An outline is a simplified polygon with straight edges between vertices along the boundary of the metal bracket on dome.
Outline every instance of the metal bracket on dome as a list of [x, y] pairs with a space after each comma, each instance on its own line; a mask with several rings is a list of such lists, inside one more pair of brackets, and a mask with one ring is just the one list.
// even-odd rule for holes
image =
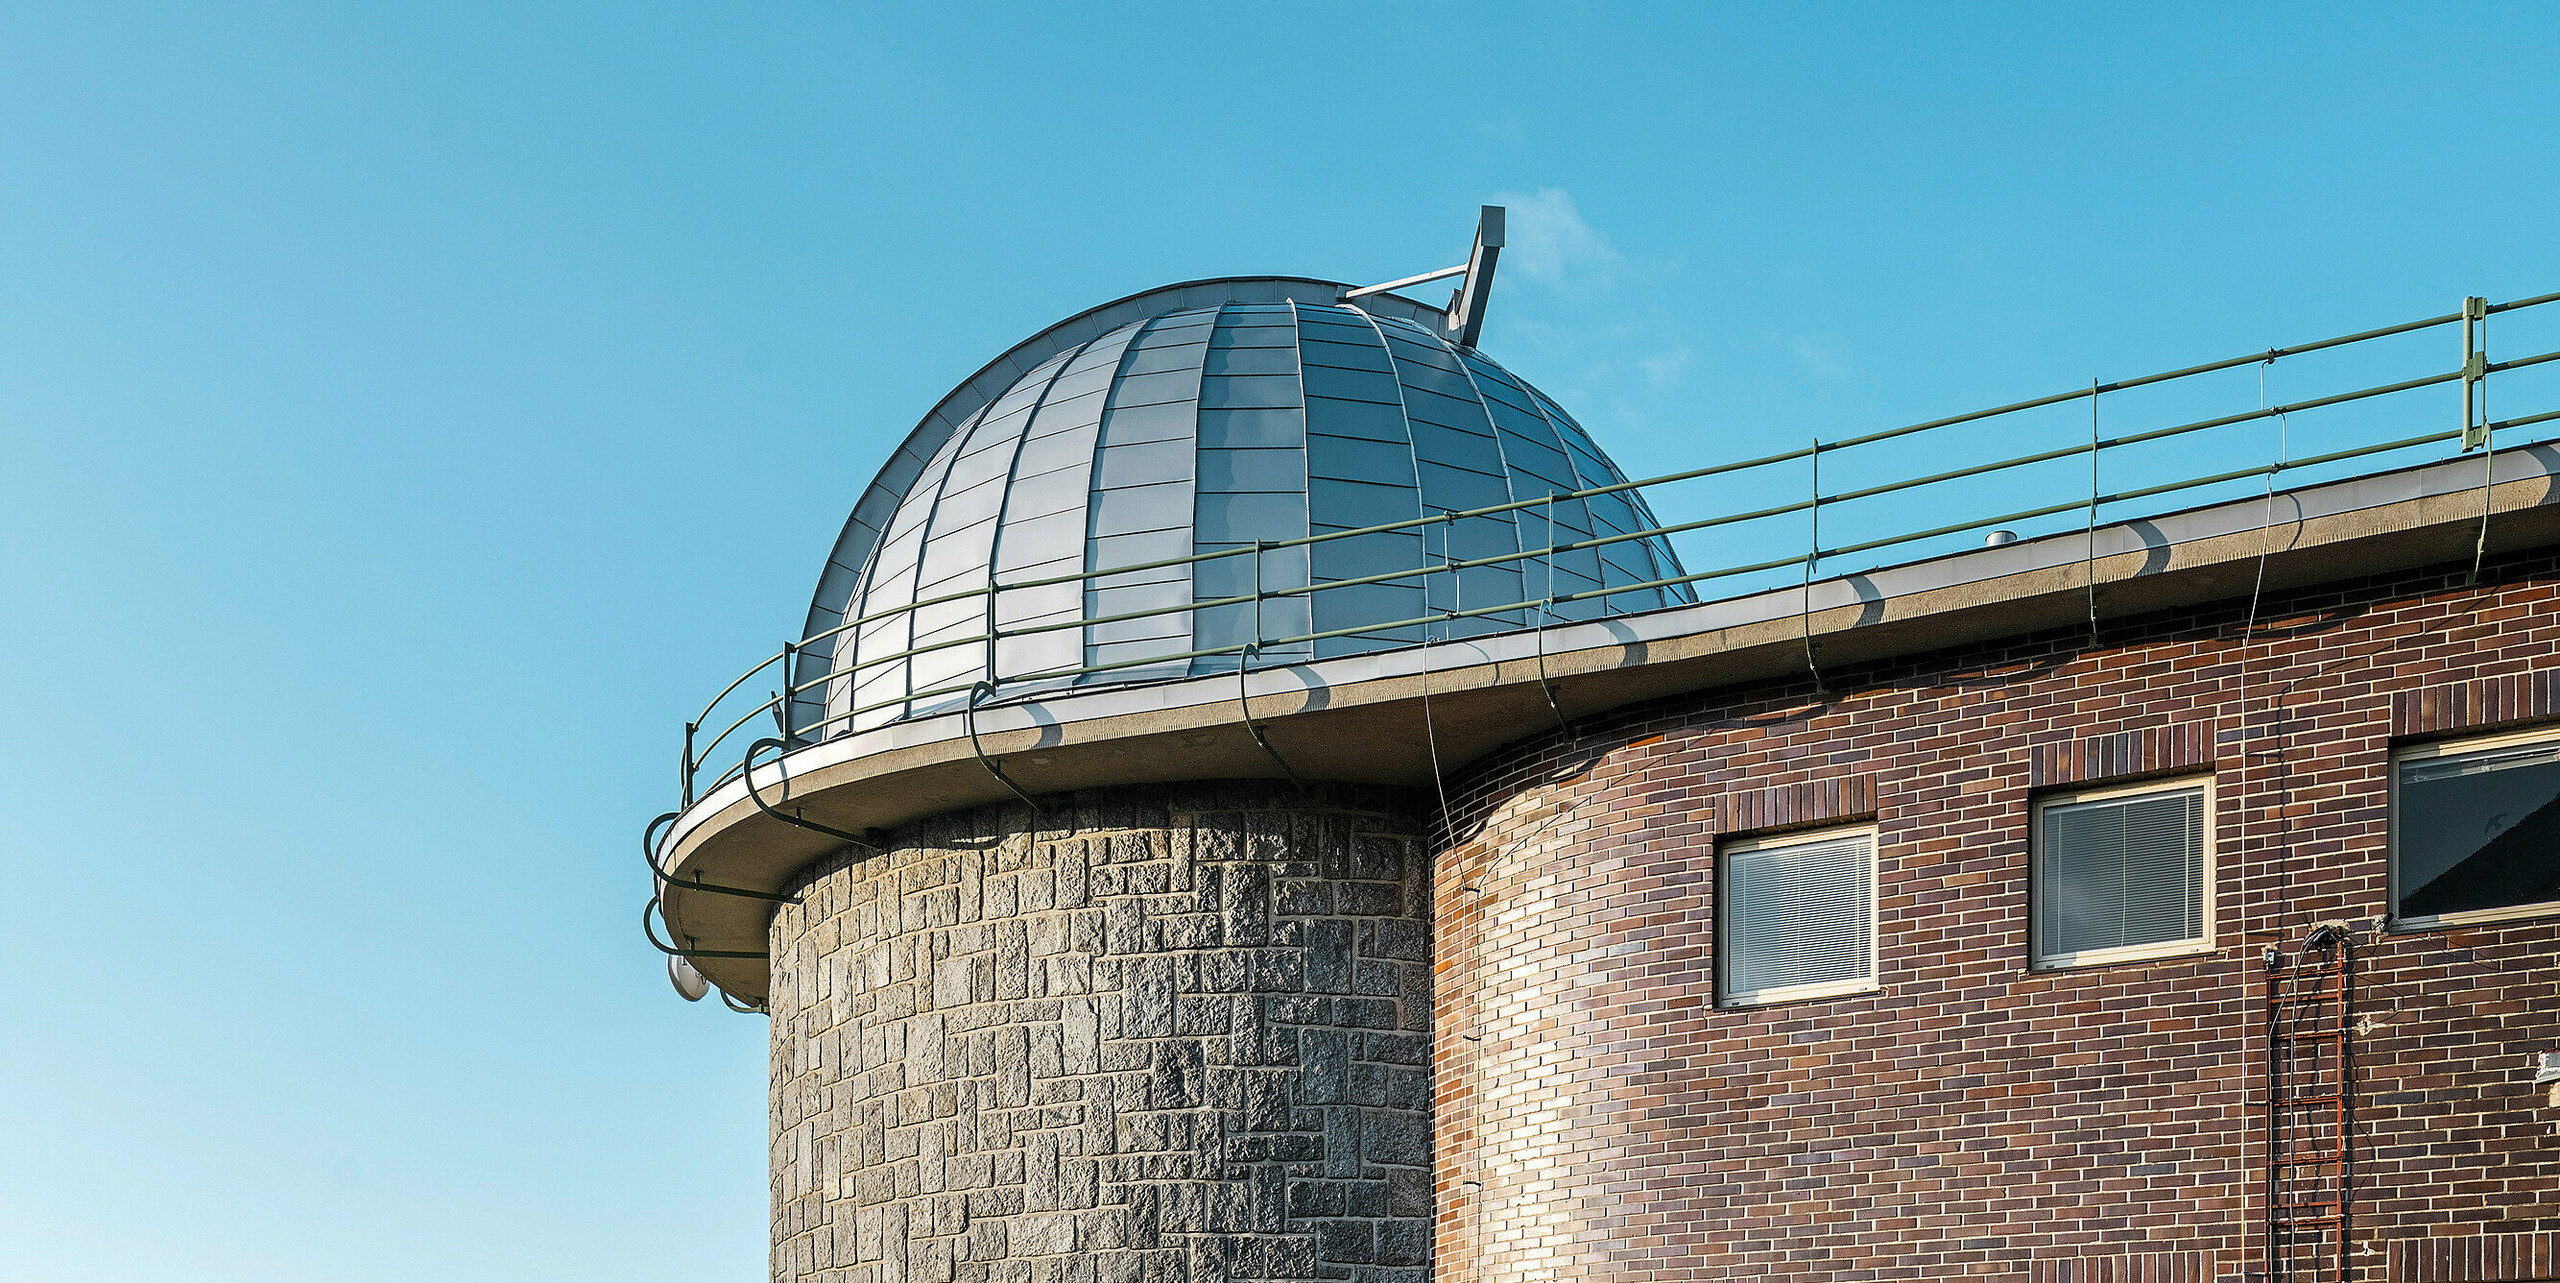
[[1479, 226], [1464, 280], [1452, 296], [1442, 336], [1463, 348], [1473, 348], [1477, 345], [1500, 251], [1506, 241], [1506, 207], [1484, 205], [1480, 210]]
[[1465, 278], [1451, 296], [1442, 326], [1442, 336], [1464, 348], [1476, 347], [1499, 255], [1506, 241], [1507, 207], [1482, 206], [1473, 250], [1467, 263], [1375, 285], [1348, 290], [1340, 296], [1342, 303], [1462, 274]]
[[1404, 287], [1432, 282], [1468, 272], [1473, 264], [1469, 263], [1454, 266], [1374, 285], [1347, 290], [1341, 296], [1341, 301], [1346, 302], [1373, 295], [1391, 292]]

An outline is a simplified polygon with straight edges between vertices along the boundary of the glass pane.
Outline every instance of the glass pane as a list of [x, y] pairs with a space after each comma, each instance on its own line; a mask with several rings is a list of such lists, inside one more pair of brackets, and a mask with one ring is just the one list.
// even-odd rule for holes
[[1197, 394], [1200, 377], [1196, 371], [1196, 360], [1191, 367], [1162, 373], [1130, 375], [1118, 380], [1114, 388], [1113, 407], [1192, 401]]
[[1372, 344], [1360, 345], [1355, 343], [1322, 341], [1314, 337], [1315, 327], [1309, 327], [1311, 333], [1300, 349], [1304, 360], [1310, 368], [1334, 368], [1387, 374], [1392, 371], [1384, 350]]
[[1409, 440], [1404, 413], [1394, 404], [1340, 399], [1315, 395], [1311, 390], [1305, 412], [1307, 430], [1328, 435], [1403, 443]]
[[1199, 402], [1205, 408], [1256, 408], [1297, 407], [1301, 402], [1298, 377], [1293, 375], [1235, 375], [1211, 376], [1203, 379], [1199, 391]]
[[1397, 441], [1384, 441], [1312, 434], [1307, 439], [1308, 471], [1312, 476], [1411, 487], [1414, 481], [1413, 461], [1409, 444]]
[[1394, 379], [1384, 374], [1311, 365], [1303, 373], [1306, 394], [1312, 397], [1334, 397], [1400, 407], [1401, 397]]
[[1305, 483], [1305, 458], [1302, 451], [1290, 449], [1204, 449], [1199, 452], [1199, 486], [1205, 491], [1301, 491]]
[[1164, 348], [1152, 348], [1131, 353], [1118, 371], [1123, 378], [1134, 376], [1192, 369], [1200, 365], [1199, 349], [1187, 346]]
[[1112, 445], [1099, 452], [1092, 485], [1097, 490], [1110, 490], [1189, 479], [1192, 470], [1193, 446], [1189, 441], [1174, 440], [1130, 445]]
[[1293, 408], [1268, 408], [1264, 409], [1213, 409], [1200, 411], [1198, 419], [1198, 442], [1203, 448], [1297, 447], [1303, 436], [1301, 411]]
[[1310, 482], [1308, 508], [1315, 521], [1345, 528], [1358, 528], [1411, 520], [1423, 515], [1414, 490], [1406, 486], [1320, 479]]
[[1869, 839], [1863, 835], [1833, 840], [1731, 851], [1725, 856], [1724, 981], [1726, 992], [1739, 994], [1860, 979], [1869, 975], [1870, 904]]
[[[1079, 490], [1084, 488], [1085, 467], [1091, 462], [1095, 442], [1089, 432], [1065, 432], [1025, 442], [1016, 465], [1015, 495], [1008, 507], [1019, 508], [1024, 504], [1023, 490], [1027, 486], [1054, 485]], [[1047, 505], [1044, 490], [1040, 510], [1055, 510]]]
[[2046, 957], [2197, 939], [2202, 935], [2203, 790], [2192, 788], [2169, 793], [2051, 805], [2043, 808], [2038, 872], [2038, 953]]
[[1174, 483], [1095, 491], [1092, 506], [1092, 531], [1096, 537], [1148, 531], [1178, 531], [1188, 526], [1192, 501], [1192, 486], [1186, 481]]
[[1146, 406], [1117, 406], [1106, 413], [1101, 432], [1103, 444], [1116, 446], [1154, 440], [1189, 439], [1194, 433], [1196, 408], [1188, 399], [1177, 402]]
[[1294, 348], [1245, 347], [1241, 348], [1213, 348], [1208, 354], [1203, 369], [1207, 375], [1286, 375], [1294, 378], [1298, 370]]
[[1508, 503], [1513, 499], [1503, 478], [1468, 469], [1448, 466], [1427, 460], [1422, 465], [1420, 478], [1423, 499], [1430, 507], [1452, 511], [1462, 511]]
[[1297, 493], [1204, 493], [1198, 496], [1197, 538], [1204, 543], [1248, 542], [1255, 539], [1275, 540], [1301, 537], [1307, 533], [1305, 495]]
[[1209, 344], [1213, 352], [1240, 349], [1294, 349], [1296, 342], [1295, 325], [1261, 326], [1234, 325], [1218, 330]]
[[2394, 817], [2400, 916], [2419, 917], [2560, 901], [2560, 744], [2540, 744], [2407, 761], [2399, 765], [2398, 811]]

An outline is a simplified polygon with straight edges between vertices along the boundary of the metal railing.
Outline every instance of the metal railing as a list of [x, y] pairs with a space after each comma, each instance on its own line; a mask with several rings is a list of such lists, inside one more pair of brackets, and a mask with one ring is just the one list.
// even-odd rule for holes
[[[1100, 676], [1179, 664], [1187, 677], [1194, 661], [1232, 655], [1241, 667], [1277, 648], [1304, 647], [1335, 638], [1420, 630], [1422, 645], [1458, 620], [1487, 621], [1501, 632], [1501, 616], [1538, 621], [1517, 628], [1545, 627], [1561, 619], [1557, 607], [1732, 580], [1735, 593], [1758, 590], [1750, 577], [1790, 570], [1807, 586], [1825, 563], [1891, 549], [1916, 557], [1954, 550], [1929, 546], [1950, 536], [2080, 513], [2093, 532], [2102, 508], [2264, 477], [2271, 493], [2276, 475], [2458, 441], [2463, 451], [2489, 449], [2495, 432], [2560, 421], [2560, 409], [2489, 422], [2486, 407], [2487, 376], [2560, 361], [2560, 349], [2493, 364], [2484, 355], [2487, 317], [2560, 301], [2559, 292], [2493, 304], [2474, 297], [2453, 313], [2088, 387], [1745, 459], [1634, 480], [1376, 525], [1086, 571], [978, 585], [863, 615], [788, 643], [728, 684], [685, 726], [679, 785], [684, 805], [741, 772], [746, 754], [706, 782], [699, 775], [731, 737], [762, 718], [775, 721], [787, 751], [844, 732], [869, 715], [940, 699], [980, 708], [1009, 686], [1018, 700]], [[1317, 583], [1296, 584], [1145, 609], [1002, 627], [995, 620], [995, 595], [1206, 563], [1241, 556], [1265, 557], [1272, 552], [1509, 514], [1621, 492], [1646, 492], [1719, 480], [1742, 494], [1793, 493], [1798, 498], [1561, 543], [1552, 519], [1545, 524], [1548, 546], [1468, 559], [1443, 558], [1405, 569]], [[1555, 558], [1619, 544], [1764, 523], [1801, 516], [1803, 534], [1784, 533], [1784, 555], [1753, 556], [1709, 569], [1645, 580], [1340, 628], [1261, 637], [1262, 605], [1366, 584], [1414, 584], [1479, 568], [1544, 563], [1553, 581]], [[1250, 605], [1256, 622], [1249, 639], [1107, 662], [1048, 667], [1009, 675], [996, 672], [999, 641], [1150, 618]], [[2265, 404], [2264, 372], [2280, 360], [2364, 345], [2459, 322], [2464, 331], [2462, 366], [2281, 404]], [[2086, 459], [2088, 481], [2067, 498], [1823, 543], [1826, 513], [1869, 501], [1919, 498], [1923, 489], [1990, 478], [2009, 488], [2030, 482], [2039, 466]], [[1891, 479], [1826, 491], [1822, 483], [1825, 460], [1904, 441], [1942, 459], [1949, 429], [2006, 420], [2021, 424], [2029, 443], [2054, 435], [2055, 426], [2024, 421], [2038, 412], [2086, 402], [2088, 430], [2068, 444], [2025, 450], [1989, 461], [1907, 475], [1918, 460], [1879, 459]], [[2366, 441], [2299, 456], [2291, 455], [2292, 417], [2458, 382], [2463, 386], [2459, 428]], [[2125, 459], [2139, 447], [2268, 420], [2283, 425], [2279, 451], [2267, 461], [2102, 490], [2102, 462]], [[2251, 367], [2260, 370], [2259, 407], [2105, 435], [2100, 432], [2102, 400]], [[794, 676], [806, 651], [849, 632], [930, 608], [983, 599], [987, 606], [984, 630], [855, 658], [803, 681]], [[849, 690], [860, 673], [963, 646], [985, 649], [985, 670], [958, 681], [843, 708], [803, 725], [795, 723], [810, 691]], [[736, 712], [742, 690], [778, 665], [783, 678], [765, 699]], [[1999, 507], [1979, 496], [1973, 505], [1940, 499], [1938, 510]], [[736, 713], [705, 740], [701, 732], [728, 712]], [[1886, 513], [1892, 520], [1906, 520], [1907, 501]], [[1731, 501], [1709, 494], [1693, 498], [1715, 507]], [[2560, 406], [2560, 388], [2547, 401]]]

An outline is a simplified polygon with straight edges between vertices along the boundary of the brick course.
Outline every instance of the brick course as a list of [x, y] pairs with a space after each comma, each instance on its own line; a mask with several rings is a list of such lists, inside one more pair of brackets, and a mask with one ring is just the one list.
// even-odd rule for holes
[[[2546, 551], [2492, 563], [2478, 588], [2444, 567], [2106, 623], [2094, 648], [2085, 627], [1822, 675], [1825, 681], [1716, 691], [1622, 710], [1500, 752], [1453, 781], [1452, 835], [1437, 858], [1437, 1276], [1446, 1283], [1504, 1280], [2240, 1280], [2260, 1267], [2263, 947], [2295, 948], [2316, 922], [2357, 919], [2359, 1045], [2358, 1279], [2547, 1279], [2560, 1218], [2560, 1117], [2529, 1084], [2528, 1054], [2560, 1048], [2560, 923], [2544, 920], [2435, 932], [2385, 933], [2388, 754], [2397, 737], [2473, 730], [2559, 714], [2560, 564]], [[2039, 973], [2028, 968], [2028, 805], [2037, 788], [2206, 769], [2216, 778], [2215, 952], [2159, 961]], [[1725, 834], [1872, 813], [1880, 831], [1881, 990], [1750, 1011], [1714, 1009], [1714, 842]]]

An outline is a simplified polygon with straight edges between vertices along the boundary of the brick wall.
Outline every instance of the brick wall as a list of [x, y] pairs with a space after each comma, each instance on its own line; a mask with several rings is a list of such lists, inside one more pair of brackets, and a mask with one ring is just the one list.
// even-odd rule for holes
[[773, 920], [772, 1065], [773, 1278], [841, 1283], [1162, 1283], [1235, 1278], [1422, 1283], [1429, 1249], [1429, 885], [1417, 811], [1390, 790], [1236, 785], [1123, 790], [1051, 801], [1035, 836], [1024, 807], [956, 813], [901, 830], [886, 853], [822, 864]]
[[[2247, 602], [2108, 623], [2094, 649], [2083, 629], [1825, 675], [1825, 683], [1721, 691], [1629, 709], [1515, 746], [1462, 776], [1452, 841], [1437, 858], [1437, 1276], [1446, 1283], [1504, 1280], [1929, 1279], [2234, 1281], [2259, 1268], [2262, 948], [2297, 946], [2315, 922], [2373, 918], [2386, 910], [2386, 760], [2395, 739], [2559, 714], [2560, 566], [2539, 554], [2490, 565], [2483, 588], [2443, 569], [2268, 596], [2250, 621]], [[2554, 1277], [2549, 1236], [2560, 1229], [2560, 1117], [2529, 1085], [2528, 1054], [2560, 1047], [2560, 924], [2542, 921], [2442, 932], [2358, 931], [2360, 1052], [2357, 1278], [2441, 1281]], [[2036, 788], [2199, 770], [2216, 777], [2215, 953], [2054, 973], [2027, 968], [2027, 822]], [[1881, 988], [1873, 993], [1731, 1012], [1714, 1009], [1714, 845], [1721, 836], [1872, 815], [1879, 828]]]

